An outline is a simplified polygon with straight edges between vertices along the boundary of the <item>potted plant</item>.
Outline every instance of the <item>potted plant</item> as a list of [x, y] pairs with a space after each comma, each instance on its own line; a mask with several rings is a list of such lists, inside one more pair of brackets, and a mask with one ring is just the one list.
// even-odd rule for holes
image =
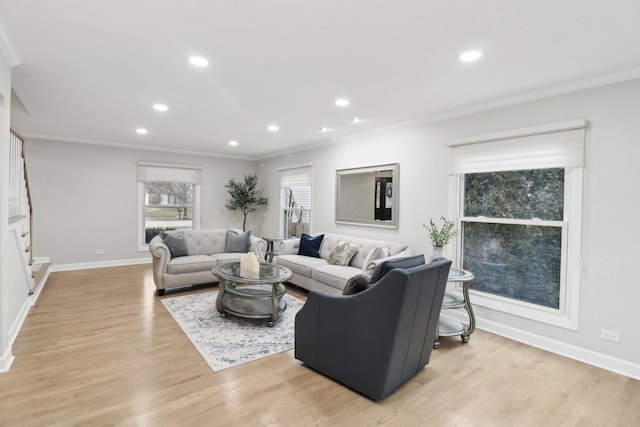
[[244, 175], [244, 182], [236, 182], [233, 177], [225, 186], [228, 190], [230, 197], [229, 203], [224, 206], [231, 211], [240, 210], [243, 215], [243, 221], [242, 228], [243, 232], [246, 231], [246, 225], [247, 215], [252, 212], [256, 211], [259, 206], [267, 205], [267, 199], [265, 198], [259, 197], [256, 189], [257, 183], [257, 174], [251, 174], [247, 175]]
[[444, 248], [457, 233], [454, 229], [455, 225], [454, 222], [449, 220], [442, 215], [441, 219], [443, 223], [441, 227], [438, 227], [433, 220], [430, 220], [430, 225], [422, 224], [427, 229], [433, 248], [430, 259], [432, 260], [441, 257], [445, 257]]

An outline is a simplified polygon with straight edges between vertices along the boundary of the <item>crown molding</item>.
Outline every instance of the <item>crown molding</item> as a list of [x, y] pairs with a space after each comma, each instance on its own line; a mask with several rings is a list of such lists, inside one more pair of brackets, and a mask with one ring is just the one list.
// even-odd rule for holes
[[18, 51], [5, 28], [5, 24], [0, 17], [0, 49], [8, 61], [10, 66], [14, 67], [21, 64], [23, 62], [21, 56]]
[[235, 156], [221, 153], [192, 150], [186, 150], [168, 147], [141, 145], [134, 145], [120, 142], [69, 137], [63, 137], [48, 135], [33, 134], [28, 132], [21, 134], [25, 139], [64, 142], [104, 146], [123, 148], [133, 150], [141, 150], [162, 152], [218, 158], [225, 158], [239, 160], [255, 161], [255, 158], [244, 156]]

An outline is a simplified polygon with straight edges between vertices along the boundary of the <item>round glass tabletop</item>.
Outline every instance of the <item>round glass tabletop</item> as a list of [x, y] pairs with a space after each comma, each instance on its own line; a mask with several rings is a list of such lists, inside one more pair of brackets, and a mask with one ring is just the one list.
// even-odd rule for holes
[[230, 262], [213, 268], [213, 273], [220, 278], [231, 281], [246, 283], [269, 283], [284, 282], [288, 280], [292, 277], [292, 273], [290, 269], [276, 264], [268, 263], [260, 263], [258, 278], [246, 278], [240, 275], [240, 262]]

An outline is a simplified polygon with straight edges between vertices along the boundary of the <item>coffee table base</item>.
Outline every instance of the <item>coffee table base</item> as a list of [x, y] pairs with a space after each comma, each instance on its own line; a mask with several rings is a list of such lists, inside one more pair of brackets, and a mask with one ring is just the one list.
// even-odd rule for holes
[[281, 297], [286, 293], [286, 289], [283, 284], [277, 283], [271, 285], [261, 285], [265, 288], [271, 286], [271, 290], [256, 288], [255, 286], [250, 288], [240, 287], [235, 283], [226, 282], [220, 286], [220, 291], [216, 303], [216, 308], [224, 319], [229, 314], [240, 317], [254, 319], [269, 319], [269, 326], [273, 327], [281, 314], [286, 310], [287, 304]]

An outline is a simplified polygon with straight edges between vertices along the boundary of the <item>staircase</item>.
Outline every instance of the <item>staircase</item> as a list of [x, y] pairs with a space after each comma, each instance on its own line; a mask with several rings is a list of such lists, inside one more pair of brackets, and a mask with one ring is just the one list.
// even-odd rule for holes
[[33, 256], [33, 215], [31, 197], [24, 153], [24, 139], [12, 130], [10, 138], [9, 187], [9, 232], [10, 236], [9, 243], [9, 264], [10, 276], [17, 287], [22, 289], [30, 295], [34, 295], [40, 291], [46, 280], [50, 264], [47, 260], [36, 260]]

